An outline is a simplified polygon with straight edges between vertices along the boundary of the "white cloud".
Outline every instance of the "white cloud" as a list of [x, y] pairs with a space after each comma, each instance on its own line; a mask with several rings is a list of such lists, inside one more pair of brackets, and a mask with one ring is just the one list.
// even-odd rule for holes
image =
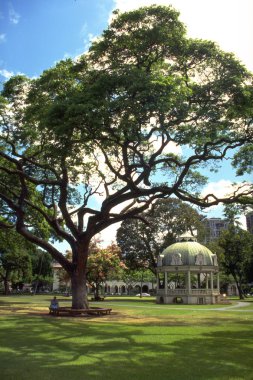
[[253, 10], [253, 0], [174, 0], [114, 0], [115, 8], [119, 9], [122, 11], [127, 11], [138, 8], [141, 6], [148, 6], [153, 4], [164, 5], [171, 5], [180, 12], [180, 20], [186, 25], [189, 36], [196, 38], [209, 39], [217, 42], [223, 50], [232, 52], [253, 72], [253, 46], [252, 42], [253, 28], [252, 18]]
[[208, 183], [206, 187], [202, 190], [201, 196], [204, 197], [210, 194], [210, 201], [213, 199], [212, 194], [216, 197], [219, 198], [223, 198], [228, 197], [228, 196], [233, 194], [234, 192], [238, 190], [237, 194], [240, 194], [249, 189], [250, 185], [251, 184], [245, 183], [233, 183], [232, 181], [223, 179], [217, 182], [212, 182]]
[[0, 33], [0, 43], [2, 43], [6, 42], [6, 34], [2, 33], [1, 35]]
[[204, 197], [205, 196], [208, 194], [213, 194], [218, 197], [224, 197], [231, 189], [232, 182], [228, 180], [221, 180], [217, 182], [212, 182], [208, 183], [206, 187], [203, 190], [201, 195]]
[[88, 33], [88, 38], [85, 38], [84, 41], [84, 47], [85, 51], [89, 51], [88, 50], [90, 47], [92, 42], [94, 42], [98, 37], [92, 34], [93, 33]]
[[[164, 148], [163, 153], [166, 154], [171, 153], [176, 155], [180, 155], [182, 154], [182, 150], [181, 146], [180, 146], [175, 143], [171, 141], [170, 141], [166, 147]], [[160, 148], [161, 144], [161, 138], [157, 138], [159, 139], [155, 140], [152, 142], [154, 150], [158, 150]]]
[[[20, 72], [15, 72], [4, 69], [0, 69], [0, 75], [6, 79], [7, 80], [11, 78], [11, 77], [15, 75], [19, 75], [26, 76], [24, 73]], [[34, 77], [32, 78], [30, 79], [32, 79], [36, 78]]]
[[[86, 52], [88, 51], [90, 46], [92, 42], [96, 40], [98, 37], [92, 34], [93, 33], [88, 33], [88, 27], [87, 23], [84, 23], [81, 29], [80, 34], [83, 39], [84, 47], [84, 51], [83, 50], [81, 54], [83, 54], [83, 52]], [[79, 54], [78, 55], [79, 57]]]
[[[251, 185], [248, 183], [236, 183], [236, 184], [228, 180], [223, 179], [217, 182], [210, 182], [203, 190], [201, 194], [202, 198], [203, 197], [209, 194], [212, 194], [219, 198], [224, 198], [231, 194], [237, 189], [243, 186], [241, 191], [245, 191], [249, 189]], [[219, 205], [210, 207], [205, 209], [203, 213], [206, 213], [207, 217], [224, 217], [223, 212], [223, 207], [220, 203]], [[243, 229], [246, 229], [246, 220], [244, 215], [241, 215], [239, 220]], [[211, 196], [209, 201], [213, 200]]]
[[19, 23], [20, 15], [15, 11], [13, 6], [12, 3], [9, 3], [9, 19], [12, 24], [17, 24]]
[[241, 215], [238, 220], [240, 224], [240, 227], [245, 230], [247, 230], [246, 218], [245, 215]]
[[14, 75], [14, 72], [6, 70], [7, 69], [1, 69], [0, 71], [0, 75], [6, 79], [8, 80], [9, 79]]
[[102, 241], [101, 242], [101, 246], [106, 247], [112, 243], [115, 243], [116, 241], [116, 236], [117, 230], [120, 226], [121, 223], [116, 223], [118, 224], [114, 224], [108, 227], [100, 233], [100, 237]]

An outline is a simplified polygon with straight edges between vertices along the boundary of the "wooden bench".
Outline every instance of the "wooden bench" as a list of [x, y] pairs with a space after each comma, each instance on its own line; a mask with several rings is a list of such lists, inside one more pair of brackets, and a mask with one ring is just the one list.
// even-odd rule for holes
[[60, 307], [56, 309], [51, 309], [49, 306], [49, 314], [55, 315], [58, 316], [62, 314], [68, 314], [72, 316], [81, 315], [83, 314], [88, 315], [105, 315], [110, 314], [112, 309], [106, 308], [102, 308], [94, 307], [87, 309], [73, 309], [69, 307]]
[[89, 314], [106, 315], [111, 313], [112, 309], [110, 308], [105, 308], [93, 307], [89, 309], [87, 309], [87, 313]]

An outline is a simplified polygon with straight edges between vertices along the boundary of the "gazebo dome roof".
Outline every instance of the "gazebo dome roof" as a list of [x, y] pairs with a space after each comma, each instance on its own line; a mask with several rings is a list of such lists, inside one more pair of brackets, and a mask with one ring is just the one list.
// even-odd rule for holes
[[162, 266], [179, 265], [202, 266], [204, 265], [211, 266], [217, 265], [216, 255], [214, 254], [206, 247], [197, 242], [195, 237], [188, 234], [184, 234], [179, 237], [177, 242], [171, 245], [164, 250], [160, 256], [162, 260]]

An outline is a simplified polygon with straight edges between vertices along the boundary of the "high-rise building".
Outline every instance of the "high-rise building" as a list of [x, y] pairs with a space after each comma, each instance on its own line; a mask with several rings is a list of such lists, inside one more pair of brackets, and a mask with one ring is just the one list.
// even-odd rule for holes
[[215, 218], [207, 218], [203, 220], [203, 222], [206, 228], [205, 241], [205, 243], [218, 239], [223, 229], [228, 229], [228, 227], [229, 223], [227, 219]]

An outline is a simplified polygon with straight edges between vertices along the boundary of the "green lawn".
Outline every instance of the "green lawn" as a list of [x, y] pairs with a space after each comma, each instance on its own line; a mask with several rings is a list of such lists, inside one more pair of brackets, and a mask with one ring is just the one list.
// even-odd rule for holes
[[[100, 305], [113, 307], [113, 315], [98, 317], [52, 317], [48, 315], [48, 306], [51, 296], [2, 296], [0, 300], [0, 373], [1, 379], [70, 380], [107, 380], [173, 380], [204, 379], [223, 380], [253, 379], [253, 302], [248, 302], [248, 306], [224, 310], [222, 309], [237, 305], [237, 301], [233, 300], [231, 305], [207, 306], [165, 305], [155, 305], [154, 299], [124, 298], [108, 298]], [[71, 304], [69, 298], [59, 297], [61, 305]]]

